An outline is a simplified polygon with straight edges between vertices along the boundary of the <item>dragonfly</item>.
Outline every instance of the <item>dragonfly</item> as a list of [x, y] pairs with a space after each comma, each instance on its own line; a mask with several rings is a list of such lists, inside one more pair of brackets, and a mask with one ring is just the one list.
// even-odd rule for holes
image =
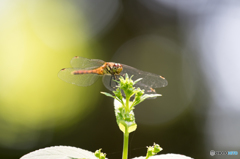
[[113, 91], [117, 89], [118, 83], [113, 81], [114, 80], [118, 81], [120, 76], [126, 77], [126, 72], [130, 78], [132, 76], [132, 80], [134, 81], [140, 78], [143, 78], [133, 86], [140, 89], [144, 89], [146, 94], [156, 94], [155, 88], [159, 88], [167, 86], [168, 82], [163, 76], [158, 75], [148, 72], [142, 71], [130, 66], [123, 64], [112, 62], [106, 62], [102, 60], [96, 59], [90, 59], [78, 56], [72, 57], [71, 64], [72, 68], [64, 68], [59, 71], [58, 76], [61, 79], [66, 82], [80, 86], [89, 86], [96, 82], [98, 78], [102, 76], [102, 81], [104, 85], [108, 90]]

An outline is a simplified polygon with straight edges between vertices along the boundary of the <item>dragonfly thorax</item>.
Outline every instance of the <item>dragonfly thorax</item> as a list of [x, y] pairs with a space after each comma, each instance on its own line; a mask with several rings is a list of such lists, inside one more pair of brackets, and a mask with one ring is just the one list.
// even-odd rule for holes
[[122, 65], [118, 63], [115, 63], [110, 62], [106, 63], [106, 72], [107, 74], [116, 75], [120, 74], [123, 69]]

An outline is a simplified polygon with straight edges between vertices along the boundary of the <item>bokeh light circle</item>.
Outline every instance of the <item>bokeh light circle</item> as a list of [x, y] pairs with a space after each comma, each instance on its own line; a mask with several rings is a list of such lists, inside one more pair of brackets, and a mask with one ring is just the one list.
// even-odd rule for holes
[[135, 110], [137, 121], [139, 123], [149, 125], [163, 124], [174, 119], [187, 110], [188, 107], [194, 96], [195, 88], [194, 79], [191, 68], [189, 67], [189, 63], [186, 58], [183, 58], [181, 54], [183, 54], [182, 50], [175, 44], [171, 41], [165, 38], [160, 37], [156, 35], [143, 35], [130, 40], [121, 46], [114, 56], [112, 61], [123, 63], [144, 71], [150, 72], [164, 76], [168, 81], [168, 86], [164, 88], [157, 89], [156, 91], [164, 96], [158, 98], [154, 100], [148, 100], [144, 102], [137, 106]]

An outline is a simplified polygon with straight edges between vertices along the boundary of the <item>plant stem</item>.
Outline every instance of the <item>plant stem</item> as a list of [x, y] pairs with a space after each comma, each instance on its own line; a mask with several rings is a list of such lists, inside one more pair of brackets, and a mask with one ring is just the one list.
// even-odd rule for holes
[[124, 143], [123, 146], [124, 144], [123, 149], [123, 154], [122, 159], [127, 159], [128, 157], [128, 146], [129, 134], [127, 124], [125, 127], [124, 139]]
[[130, 98], [128, 97], [126, 97], [126, 110], [128, 114], [130, 110], [129, 106], [129, 102]]

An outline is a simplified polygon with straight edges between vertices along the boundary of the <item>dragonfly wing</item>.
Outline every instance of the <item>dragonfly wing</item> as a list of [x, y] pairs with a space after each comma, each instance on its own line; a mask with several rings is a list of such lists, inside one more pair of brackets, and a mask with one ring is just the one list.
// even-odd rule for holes
[[159, 88], [167, 86], [168, 84], [167, 80], [163, 77], [159, 75], [154, 74], [149, 72], [145, 72], [137, 69], [130, 66], [129, 66], [122, 64], [123, 68], [123, 72], [122, 70], [121, 75], [125, 76], [126, 72], [130, 78], [133, 74], [133, 78], [131, 79], [135, 80], [141, 78], [142, 78], [135, 86], [139, 85], [140, 87], [140, 88], [144, 86], [149, 86], [151, 88]]
[[118, 75], [110, 76], [112, 75], [105, 75], [102, 80], [105, 87], [111, 91], [116, 90], [118, 83], [112, 80], [116, 80], [119, 81], [119, 77], [122, 76], [125, 78], [126, 74], [126, 72], [129, 76], [129, 77], [133, 76], [132, 79], [134, 81], [140, 78], [142, 78], [142, 80], [141, 80], [134, 85], [135, 88], [140, 87], [138, 88], [144, 89], [146, 94], [155, 94], [156, 92], [154, 88], [158, 88], [167, 86], [168, 82], [167, 81], [164, 77], [151, 73], [142, 71], [132, 67], [122, 64], [123, 68], [122, 72]]
[[98, 80], [99, 75], [97, 74], [81, 74], [75, 75], [71, 73], [74, 71], [76, 71], [76, 69], [72, 68], [66, 68], [59, 71], [58, 76], [61, 79], [69, 83], [74, 84], [80, 86], [89, 86], [96, 82], [97, 78]]
[[97, 59], [88, 59], [83, 57], [77, 56], [76, 56], [72, 58], [71, 62], [70, 62], [72, 67], [75, 68], [79, 69], [92, 68], [96, 68], [102, 66], [105, 62], [101, 60]]
[[110, 75], [104, 75], [102, 79], [102, 81], [104, 85], [108, 90], [113, 91], [117, 89], [117, 87], [115, 87], [119, 84], [116, 82], [112, 80], [117, 80], [117, 82], [120, 76], [118, 75], [114, 76]]

